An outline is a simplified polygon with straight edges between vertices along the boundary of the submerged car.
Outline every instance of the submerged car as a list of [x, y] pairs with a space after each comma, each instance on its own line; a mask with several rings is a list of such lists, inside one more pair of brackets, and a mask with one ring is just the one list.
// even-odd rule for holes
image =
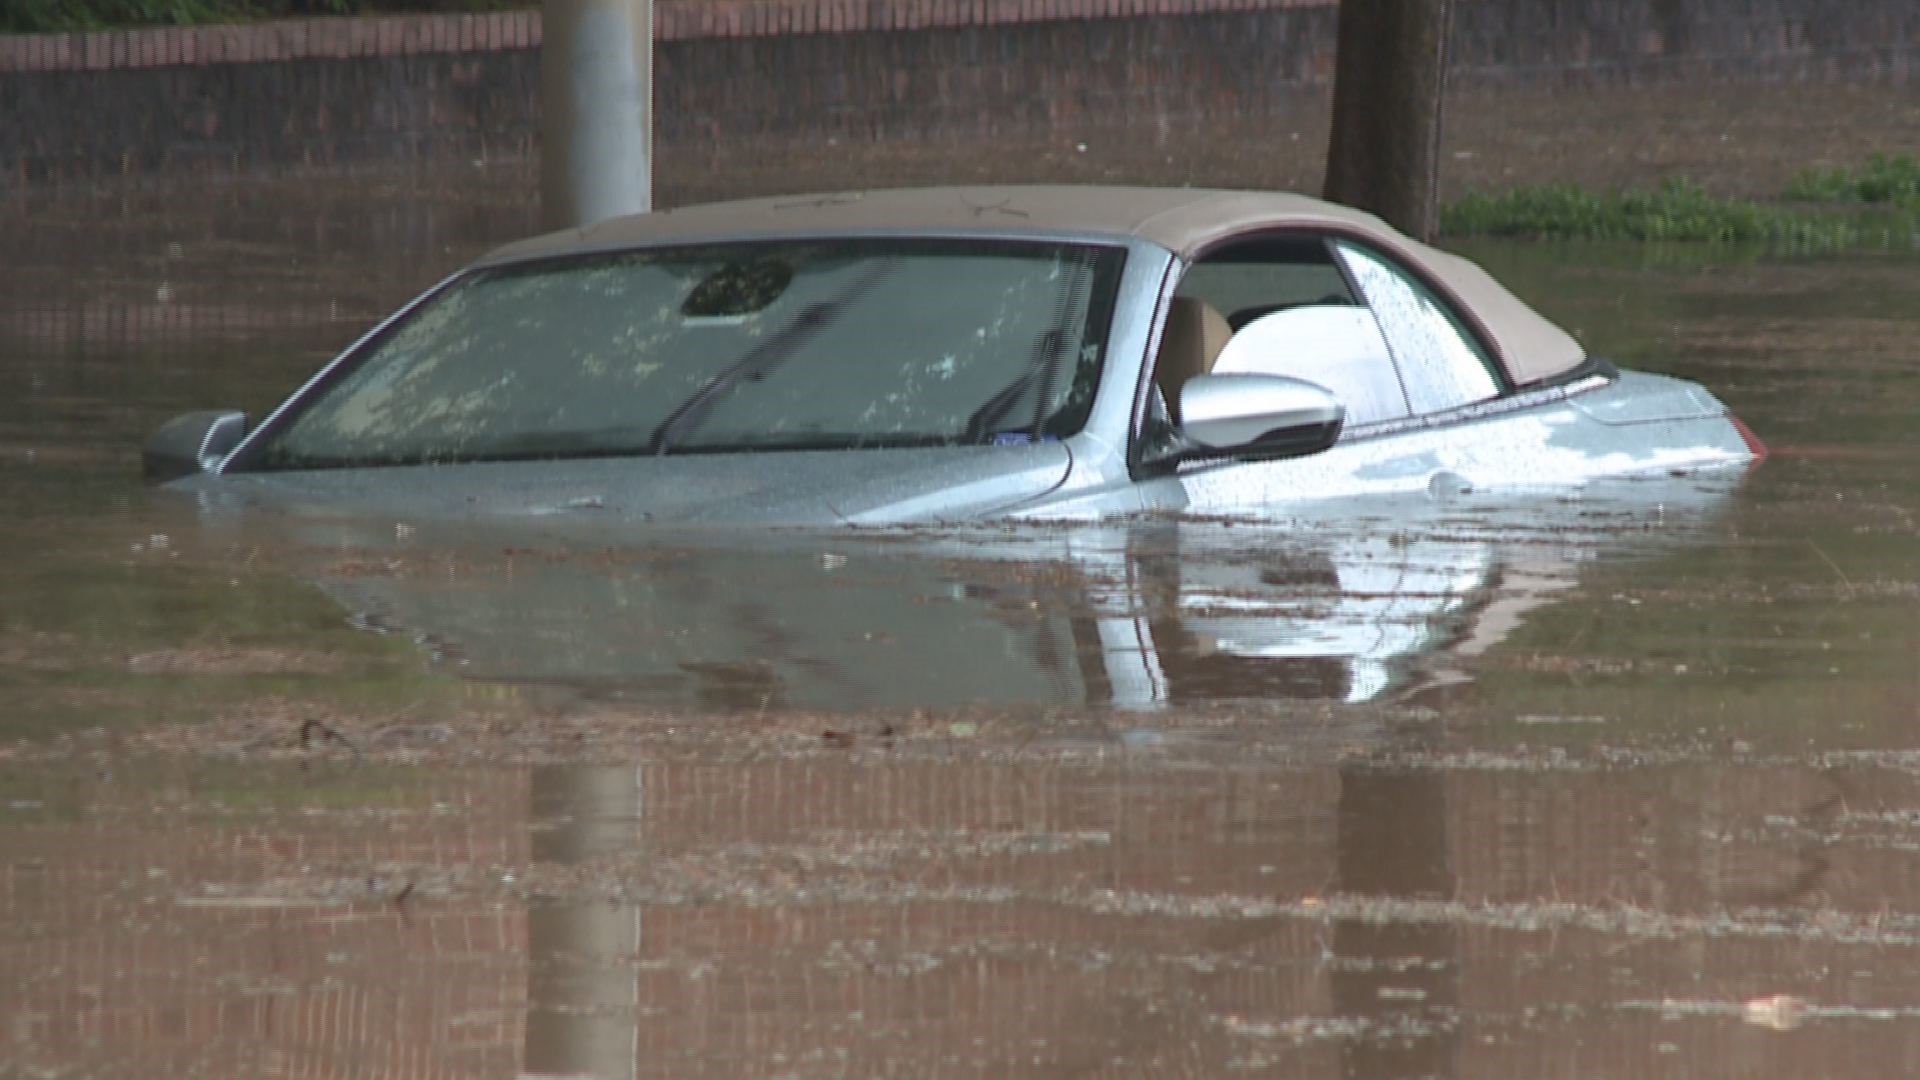
[[355, 342], [255, 427], [237, 412], [198, 412], [174, 419], [147, 443], [144, 470], [172, 487], [270, 503], [337, 505], [429, 515], [572, 515], [679, 523], [872, 524], [989, 517], [1082, 518], [1162, 512], [1261, 516], [1306, 501], [1371, 494], [1576, 484], [1600, 477], [1746, 464], [1764, 450], [1712, 394], [1690, 381], [1613, 369], [1468, 262], [1411, 240], [1366, 214], [1296, 194], [1034, 185], [876, 191], [708, 204], [633, 216], [509, 244], [452, 275]]

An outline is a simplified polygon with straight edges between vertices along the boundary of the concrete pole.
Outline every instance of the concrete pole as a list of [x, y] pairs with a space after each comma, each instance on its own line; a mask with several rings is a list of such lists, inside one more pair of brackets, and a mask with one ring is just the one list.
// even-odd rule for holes
[[543, 11], [542, 66], [542, 183], [543, 216], [548, 228], [558, 229], [588, 225], [610, 217], [651, 210], [653, 0], [546, 0]]

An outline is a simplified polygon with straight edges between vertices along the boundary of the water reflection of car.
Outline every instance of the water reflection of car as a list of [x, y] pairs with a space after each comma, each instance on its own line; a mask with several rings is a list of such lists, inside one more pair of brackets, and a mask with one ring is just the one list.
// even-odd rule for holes
[[803, 532], [783, 535], [658, 530], [644, 545], [617, 545], [618, 529], [414, 529], [397, 538], [390, 523], [295, 517], [287, 523], [316, 561], [305, 571], [369, 627], [411, 632], [432, 646], [444, 669], [488, 680], [546, 685], [587, 697], [723, 709], [1082, 704], [1135, 709], [1184, 702], [1291, 699], [1357, 702], [1459, 679], [1466, 659], [1498, 644], [1529, 614], [1575, 583], [1588, 560], [1679, 542], [1711, 519], [1733, 485], [1671, 478], [1610, 484], [1620, 497], [1439, 503], [1422, 495], [1375, 501], [1390, 525], [1366, 516], [1253, 527], [1196, 521], [1149, 521], [1054, 528], [944, 530], [909, 536]]
[[254, 499], [406, 507], [413, 515], [544, 514], [645, 521], [843, 524], [1009, 516], [1091, 517], [1161, 511], [1240, 514], [1352, 494], [1579, 483], [1596, 477], [1747, 462], [1760, 446], [1709, 392], [1687, 381], [1611, 368], [1466, 261], [1404, 238], [1372, 217], [1297, 195], [1123, 188], [1014, 187], [870, 192], [696, 206], [520, 241], [455, 274], [359, 340], [256, 427], [239, 413], [191, 413], [168, 424], [147, 444], [146, 473], [181, 488]]
[[1489, 538], [1371, 536], [1355, 532], [1303, 546], [1280, 546], [1257, 553], [1186, 558], [1172, 552], [1134, 557], [1129, 569], [1140, 594], [1103, 597], [1093, 626], [1100, 643], [1098, 670], [1104, 678], [1107, 701], [1122, 707], [1147, 707], [1169, 702], [1257, 698], [1369, 701], [1416, 678], [1423, 682], [1444, 677], [1444, 653], [1472, 652], [1511, 631], [1519, 615], [1573, 582], [1579, 558], [1568, 551], [1501, 545]]

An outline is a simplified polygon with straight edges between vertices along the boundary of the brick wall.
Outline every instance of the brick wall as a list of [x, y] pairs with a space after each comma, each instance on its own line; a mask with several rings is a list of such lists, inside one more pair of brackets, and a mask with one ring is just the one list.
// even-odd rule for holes
[[[820, 141], [926, 146], [986, 138], [1058, 138], [1093, 129], [1161, 138], [1196, 121], [1275, 119], [1325, 107], [1338, 0], [660, 0], [657, 21], [657, 136], [663, 156], [679, 149], [706, 154]], [[526, 161], [538, 151], [538, 13], [511, 12], [0, 38], [0, 189], [121, 178], [188, 177], [418, 162]], [[1920, 65], [1920, 5], [1898, 0], [1464, 0], [1456, 29], [1456, 85], [1607, 86], [1797, 80], [1909, 84]]]

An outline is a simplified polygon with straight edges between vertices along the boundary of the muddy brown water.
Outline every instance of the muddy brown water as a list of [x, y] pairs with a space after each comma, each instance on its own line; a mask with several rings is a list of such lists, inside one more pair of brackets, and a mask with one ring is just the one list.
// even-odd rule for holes
[[496, 532], [403, 521], [235, 521], [153, 495], [135, 481], [138, 440], [173, 412], [220, 404], [263, 410], [375, 316], [488, 243], [534, 225], [518, 198], [355, 182], [339, 190], [47, 203], [8, 226], [0, 321], [0, 1076], [1353, 1076], [1895, 1076], [1920, 1069], [1920, 259], [1885, 253], [1819, 257], [1479, 244], [1471, 252], [1605, 356], [1711, 384], [1776, 450], [1742, 481], [1684, 479], [1562, 498], [1493, 500], [1260, 527], [1162, 521], [1084, 528], [729, 538]]

